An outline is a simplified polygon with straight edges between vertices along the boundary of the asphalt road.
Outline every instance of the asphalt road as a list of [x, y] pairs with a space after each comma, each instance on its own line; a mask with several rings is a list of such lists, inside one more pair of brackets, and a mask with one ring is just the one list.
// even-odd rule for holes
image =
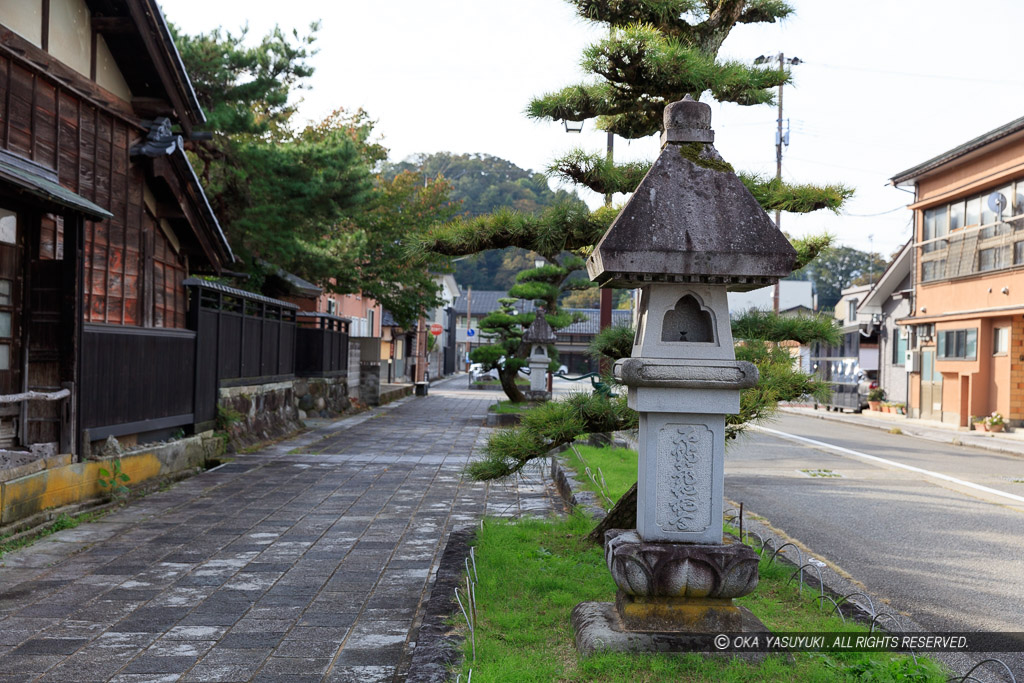
[[[891, 609], [934, 631], [1024, 631], [1024, 501], [1000, 495], [1004, 493], [1024, 499], [1024, 458], [960, 446], [932, 442], [858, 426], [786, 414], [768, 427], [777, 431], [814, 440], [992, 489], [988, 492], [881, 462], [764, 432], [752, 432], [730, 445], [726, 455], [725, 497], [768, 519], [771, 524], [808, 547], [814, 555], [852, 576], [872, 594], [886, 601]], [[1004, 657], [1018, 673], [1024, 672], [1024, 655]], [[827, 470], [840, 476], [813, 477], [803, 470]]]

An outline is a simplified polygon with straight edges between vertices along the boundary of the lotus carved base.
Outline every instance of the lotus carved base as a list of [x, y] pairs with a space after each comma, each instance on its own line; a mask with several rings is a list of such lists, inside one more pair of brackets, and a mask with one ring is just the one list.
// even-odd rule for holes
[[605, 553], [607, 565], [619, 590], [616, 600], [616, 609], [626, 629], [640, 631], [716, 632], [741, 630], [742, 616], [732, 599], [752, 593], [758, 582], [758, 554], [739, 542], [727, 542], [723, 544], [695, 544], [644, 542], [634, 530], [610, 530], [606, 533]]

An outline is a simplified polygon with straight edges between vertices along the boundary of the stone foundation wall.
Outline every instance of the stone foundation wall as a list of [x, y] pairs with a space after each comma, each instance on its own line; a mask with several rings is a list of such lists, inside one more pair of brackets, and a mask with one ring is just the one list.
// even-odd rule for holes
[[229, 434], [231, 449], [239, 450], [264, 442], [293, 434], [304, 427], [302, 420], [309, 417], [331, 418], [352, 411], [355, 407], [349, 397], [347, 376], [332, 378], [301, 378], [268, 384], [223, 388], [219, 390], [218, 409], [219, 427]]

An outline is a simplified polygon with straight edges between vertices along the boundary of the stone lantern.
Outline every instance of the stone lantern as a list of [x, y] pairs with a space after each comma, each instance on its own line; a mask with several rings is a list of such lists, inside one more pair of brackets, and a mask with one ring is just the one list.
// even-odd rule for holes
[[535, 319], [527, 329], [522, 338], [522, 343], [529, 345], [530, 349], [529, 363], [530, 373], [530, 390], [524, 393], [530, 401], [542, 401], [550, 399], [550, 393], [547, 389], [547, 373], [550, 361], [547, 349], [547, 344], [552, 344], [557, 340], [557, 335], [546, 319], [542, 308], [537, 308]]
[[[618, 589], [616, 604], [582, 603], [573, 613], [578, 645], [585, 650], [601, 647], [626, 650], [687, 649], [694, 644], [683, 635], [764, 629], [754, 617], [731, 602], [756, 588], [758, 555], [747, 546], [723, 538], [723, 490], [725, 415], [738, 412], [740, 390], [755, 385], [759, 376], [753, 364], [735, 361], [726, 291], [765, 287], [792, 272], [796, 252], [714, 147], [710, 107], [688, 97], [665, 108], [661, 154], [588, 259], [588, 275], [602, 286], [641, 288], [638, 327], [631, 356], [614, 364], [614, 376], [628, 388], [628, 404], [639, 412], [639, 462], [636, 530], [608, 530], [605, 540], [605, 557]], [[674, 642], [665, 632], [678, 633]]]

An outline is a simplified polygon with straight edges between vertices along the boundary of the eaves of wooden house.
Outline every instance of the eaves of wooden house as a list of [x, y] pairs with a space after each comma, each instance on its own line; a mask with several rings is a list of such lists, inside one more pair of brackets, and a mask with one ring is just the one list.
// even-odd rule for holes
[[192, 387], [188, 365], [195, 362], [195, 334], [186, 330], [187, 293], [183, 283], [192, 271], [218, 273], [235, 260], [185, 153], [182, 143], [205, 119], [156, 0], [21, 0], [0, 4], [0, 447], [26, 446], [77, 453], [76, 442], [91, 429], [93, 438], [192, 423]]

